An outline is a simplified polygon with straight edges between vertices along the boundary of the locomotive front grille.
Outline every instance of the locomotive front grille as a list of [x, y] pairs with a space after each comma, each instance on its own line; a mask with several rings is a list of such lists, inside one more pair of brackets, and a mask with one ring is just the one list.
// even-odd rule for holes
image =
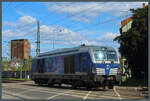
[[[96, 68], [96, 74], [99, 75], [105, 75], [105, 68]], [[111, 68], [109, 72], [109, 75], [117, 75], [118, 68]]]
[[111, 68], [109, 74], [110, 75], [117, 75], [118, 68]]
[[105, 75], [105, 69], [103, 68], [96, 68], [96, 74], [99, 75]]

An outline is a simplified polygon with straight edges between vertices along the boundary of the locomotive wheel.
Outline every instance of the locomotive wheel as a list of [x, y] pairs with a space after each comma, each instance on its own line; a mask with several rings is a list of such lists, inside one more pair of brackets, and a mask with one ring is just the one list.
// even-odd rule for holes
[[50, 87], [54, 85], [52, 83], [48, 83], [49, 88]]
[[101, 87], [105, 90], [107, 88], [104, 86]]
[[39, 84], [38, 83], [35, 79], [34, 82], [35, 84]]
[[75, 89], [78, 87], [76, 85], [72, 85], [72, 88]]
[[78, 84], [77, 85], [77, 81], [76, 81], [72, 84], [72, 88], [75, 89], [76, 89]]
[[113, 89], [114, 86], [113, 85], [109, 85], [108, 87], [109, 89]]
[[59, 83], [58, 86], [61, 87], [61, 83]]
[[92, 86], [88, 84], [87, 83], [86, 88], [87, 90], [91, 90], [92, 88]]
[[109, 82], [108, 87], [109, 89], [113, 89], [114, 85], [113, 86], [113, 82]]
[[92, 88], [90, 87], [86, 87], [87, 90], [92, 90]]
[[39, 84], [37, 85], [42, 86], [42, 83], [40, 82], [37, 83]]

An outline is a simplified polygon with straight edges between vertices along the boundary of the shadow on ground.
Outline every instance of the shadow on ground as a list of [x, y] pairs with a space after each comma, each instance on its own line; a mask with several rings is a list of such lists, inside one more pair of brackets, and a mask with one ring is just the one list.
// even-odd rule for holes
[[134, 87], [138, 87], [136, 86], [143, 87], [148, 87], [148, 79], [143, 79], [139, 78], [141, 79], [137, 78], [128, 78], [125, 82], [121, 82], [123, 83], [119, 86], [123, 86]]
[[45, 85], [31, 84], [21, 84], [21, 85], [34, 86], [39, 87], [52, 88], [66, 89], [73, 90], [78, 90], [91, 91], [89, 90], [97, 91], [107, 91], [107, 89], [99, 89], [101, 88], [97, 89], [89, 89], [91, 90], [86, 89], [86, 87], [80, 87], [74, 88], [70, 85], [64, 85], [66, 86], [62, 85], [64, 86], [59, 86], [56, 84], [52, 86], [49, 86], [45, 84]]

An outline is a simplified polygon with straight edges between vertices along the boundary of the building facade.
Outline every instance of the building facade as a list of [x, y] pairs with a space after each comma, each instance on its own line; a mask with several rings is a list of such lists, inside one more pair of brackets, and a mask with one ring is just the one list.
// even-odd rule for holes
[[30, 50], [29, 47], [30, 49], [29, 43], [27, 39], [19, 39], [15, 40], [11, 40], [11, 61], [13, 59], [17, 60], [22, 59], [29, 59]]
[[120, 30], [123, 34], [123, 32], [127, 32], [131, 27], [133, 20], [132, 22], [132, 17], [130, 17], [122, 21], [121, 22], [121, 26]]
[[[120, 33], [127, 32], [132, 26], [133, 19], [132, 21], [133, 17], [132, 15], [131, 17], [127, 17], [129, 18], [123, 20], [122, 22], [121, 20], [121, 24]], [[143, 3], [142, 8], [145, 8], [145, 3]]]

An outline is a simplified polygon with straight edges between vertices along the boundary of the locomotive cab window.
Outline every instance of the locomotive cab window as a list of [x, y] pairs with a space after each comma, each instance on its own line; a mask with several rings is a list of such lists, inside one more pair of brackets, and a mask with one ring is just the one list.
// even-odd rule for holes
[[108, 60], [117, 61], [117, 56], [115, 51], [107, 51], [107, 58]]

